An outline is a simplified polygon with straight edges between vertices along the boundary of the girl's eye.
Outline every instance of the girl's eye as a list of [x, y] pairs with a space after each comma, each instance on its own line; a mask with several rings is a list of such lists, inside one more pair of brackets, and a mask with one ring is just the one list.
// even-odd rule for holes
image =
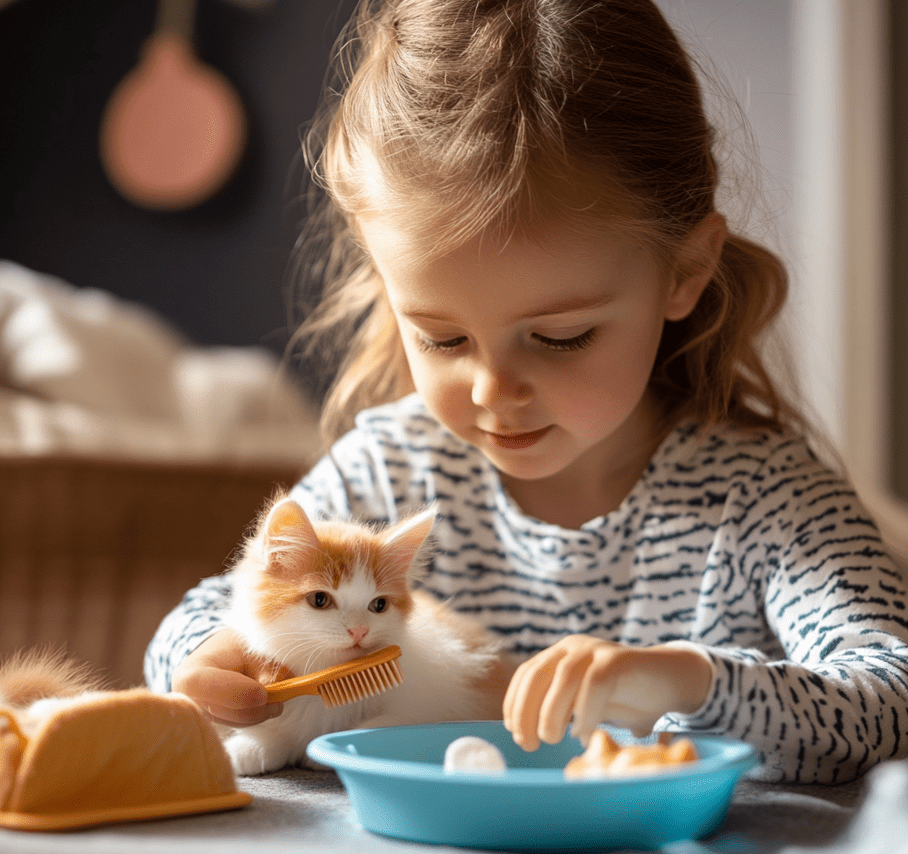
[[539, 342], [550, 349], [558, 351], [576, 351], [581, 350], [588, 346], [594, 340], [596, 331], [594, 328], [579, 335], [566, 339], [553, 338], [536, 333], [532, 336]]
[[[581, 334], [570, 338], [554, 338], [537, 333], [531, 335], [535, 340], [550, 350], [561, 351], [579, 351], [588, 346], [595, 339], [596, 329], [592, 328]], [[428, 338], [418, 334], [416, 341], [418, 348], [424, 352], [450, 352], [461, 346], [467, 339], [465, 335], [441, 341]]]
[[381, 613], [386, 610], [388, 603], [386, 598], [382, 597], [378, 597], [371, 602], [369, 606], [370, 610], [376, 613]]
[[310, 606], [318, 610], [329, 608], [334, 604], [331, 595], [323, 591], [315, 591], [307, 595], [306, 600]]
[[418, 348], [424, 352], [433, 352], [453, 350], [467, 340], [464, 336], [460, 336], [442, 341], [438, 341], [418, 335], [416, 341]]

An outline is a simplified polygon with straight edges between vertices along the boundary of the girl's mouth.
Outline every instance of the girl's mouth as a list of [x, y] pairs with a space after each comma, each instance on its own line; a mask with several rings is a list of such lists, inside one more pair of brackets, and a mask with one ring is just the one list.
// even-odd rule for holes
[[533, 446], [539, 441], [551, 430], [550, 426], [538, 430], [524, 433], [504, 434], [485, 432], [492, 443], [504, 449], [510, 449], [515, 450], [524, 449]]

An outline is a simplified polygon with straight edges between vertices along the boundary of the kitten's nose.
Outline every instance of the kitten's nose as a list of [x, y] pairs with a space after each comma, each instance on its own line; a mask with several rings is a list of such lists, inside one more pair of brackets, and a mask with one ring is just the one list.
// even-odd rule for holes
[[353, 645], [358, 645], [369, 632], [369, 627], [355, 627], [348, 629], [348, 632], [351, 636], [353, 640]]

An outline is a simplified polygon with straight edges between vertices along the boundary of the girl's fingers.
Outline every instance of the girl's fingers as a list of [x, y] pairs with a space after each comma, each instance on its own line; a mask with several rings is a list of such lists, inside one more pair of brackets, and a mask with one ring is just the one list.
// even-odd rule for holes
[[172, 690], [187, 695], [216, 723], [236, 727], [254, 725], [279, 715], [284, 707], [280, 703], [269, 703], [264, 684], [294, 675], [288, 669], [278, 664], [249, 654], [242, 639], [231, 629], [222, 629], [206, 639], [180, 663], [173, 675]]
[[579, 692], [588, 669], [597, 651], [619, 648], [617, 644], [583, 635], [573, 635], [565, 638], [520, 666], [508, 690], [504, 707], [505, 724], [518, 744], [526, 750], [537, 750], [541, 741], [556, 743], [561, 740], [577, 704]]
[[527, 679], [532, 677], [528, 675], [532, 671], [532, 666], [535, 662], [535, 658], [522, 664], [516, 669], [509, 682], [505, 695], [502, 708], [504, 725], [509, 731], [513, 731], [513, 721], [517, 718], [519, 706], [518, 697], [522, 697]]
[[528, 737], [531, 732], [535, 731], [535, 726], [528, 726], [528, 721], [532, 714], [527, 708], [527, 696], [532, 687], [533, 680], [532, 671], [532, 660], [519, 667], [510, 681], [503, 706], [503, 718], [505, 726], [512, 735], [515, 742], [526, 750], [535, 750], [538, 744], [534, 744], [532, 737]]
[[258, 724], [280, 715], [283, 709], [283, 703], [271, 703], [264, 706], [252, 708], [241, 709], [213, 706], [204, 707], [203, 710], [214, 723], [234, 728], [240, 728]]
[[509, 685], [504, 706], [505, 712], [505, 726], [511, 733], [516, 743], [529, 752], [536, 750], [540, 744], [537, 732], [541, 707], [553, 678], [556, 664], [547, 651], [525, 663], [517, 670]]
[[540, 742], [555, 743], [561, 739], [573, 715], [572, 733], [586, 744], [598, 724], [606, 723], [630, 729], [638, 736], [648, 735], [662, 714], [673, 711], [689, 714], [702, 706], [712, 689], [714, 677], [710, 660], [696, 648], [665, 646], [635, 648], [576, 634], [564, 639], [519, 667], [508, 689], [504, 706], [504, 719], [516, 742], [527, 750], [536, 750]]
[[605, 723], [630, 729], [638, 737], [648, 735], [656, 721], [666, 712], [676, 707], [672, 702], [673, 694], [671, 678], [659, 670], [652, 650], [626, 649], [615, 650], [611, 655], [598, 657], [590, 669], [578, 697], [573, 733], [585, 743], [598, 724]]
[[604, 677], [600, 673], [598, 678], [589, 679], [577, 699], [577, 709], [574, 715], [573, 734], [585, 744], [589, 742], [590, 737], [599, 724], [605, 723], [631, 730], [637, 738], [649, 735], [661, 714], [655, 714], [643, 704], [621, 702], [615, 695], [619, 693], [618, 684], [622, 679], [618, 674]]
[[594, 731], [600, 723], [609, 723], [617, 725], [625, 725], [612, 717], [613, 707], [612, 703], [615, 687], [615, 680], [609, 673], [609, 667], [590, 669], [578, 692], [571, 733], [587, 746]]
[[558, 743], [564, 736], [572, 716], [576, 710], [578, 698], [587, 669], [588, 657], [572, 657], [568, 656], [560, 661], [552, 681], [540, 708], [537, 734], [541, 741], [551, 744]]
[[208, 666], [200, 666], [191, 673], [187, 681], [194, 690], [193, 696], [201, 703], [228, 709], [243, 709], [264, 706], [268, 699], [265, 687], [256, 680], [241, 673]]
[[174, 681], [174, 689], [190, 697], [214, 722], [228, 726], [241, 727], [257, 724], [276, 716], [282, 712], [282, 703], [268, 703], [268, 696], [264, 686], [257, 681], [241, 673], [210, 666], [202, 665], [185, 669]]

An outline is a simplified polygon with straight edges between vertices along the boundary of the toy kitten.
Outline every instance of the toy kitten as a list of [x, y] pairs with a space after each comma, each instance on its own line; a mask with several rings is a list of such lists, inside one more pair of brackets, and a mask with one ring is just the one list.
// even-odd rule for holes
[[245, 776], [275, 770], [289, 764], [307, 763], [305, 748], [315, 736], [345, 729], [500, 717], [500, 699], [481, 689], [480, 682], [496, 663], [498, 643], [484, 630], [412, 586], [423, 568], [435, 512], [428, 510], [380, 531], [346, 521], [311, 522], [297, 502], [285, 497], [275, 502], [233, 569], [234, 591], [226, 622], [245, 639], [251, 652], [275, 660], [299, 676], [354, 659], [392, 644], [400, 646], [403, 683], [382, 694], [343, 706], [327, 708], [318, 697], [300, 697], [287, 701], [281, 716], [255, 726], [225, 731], [225, 745], [236, 772]]

